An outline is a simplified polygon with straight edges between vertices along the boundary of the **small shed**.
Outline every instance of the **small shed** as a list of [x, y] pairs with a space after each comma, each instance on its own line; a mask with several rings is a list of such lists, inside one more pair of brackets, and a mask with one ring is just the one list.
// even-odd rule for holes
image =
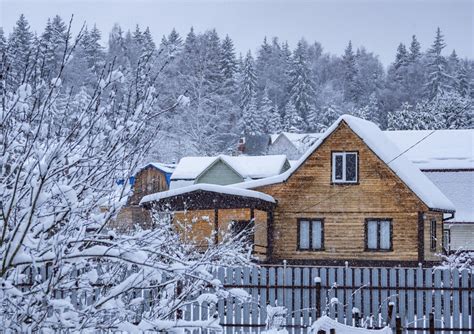
[[152, 209], [161, 212], [172, 212], [173, 223], [180, 232], [180, 234], [186, 242], [190, 242], [201, 248], [207, 248], [209, 240], [213, 240], [216, 245], [229, 233], [236, 233], [248, 228], [252, 228], [251, 239], [255, 256], [264, 262], [271, 252], [270, 246], [272, 242], [270, 239], [272, 235], [271, 231], [273, 219], [273, 213], [277, 203], [274, 198], [266, 194], [252, 190], [240, 189], [225, 186], [205, 184], [194, 185], [146, 196], [140, 202], [141, 206], [148, 210]]

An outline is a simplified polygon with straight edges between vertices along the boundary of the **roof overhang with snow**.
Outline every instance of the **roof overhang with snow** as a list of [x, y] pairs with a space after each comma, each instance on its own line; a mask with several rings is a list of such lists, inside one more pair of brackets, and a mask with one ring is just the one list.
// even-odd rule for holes
[[305, 162], [340, 125], [344, 123], [367, 145], [369, 149], [387, 165], [400, 179], [431, 211], [454, 212], [455, 208], [451, 201], [412, 163], [404, 156], [404, 152], [391, 141], [388, 138], [374, 123], [348, 115], [343, 115], [328, 128], [302, 157], [298, 161], [295, 165], [285, 172], [279, 175], [259, 180], [252, 181], [231, 185], [234, 187], [250, 189], [286, 182], [296, 170], [298, 170]]
[[247, 208], [268, 211], [272, 209], [276, 206], [276, 200], [271, 196], [257, 191], [218, 185], [206, 184], [202, 183], [163, 192], [147, 195], [141, 200], [140, 204], [146, 208], [153, 208], [162, 211], [176, 211], [210, 209], [224, 209]]

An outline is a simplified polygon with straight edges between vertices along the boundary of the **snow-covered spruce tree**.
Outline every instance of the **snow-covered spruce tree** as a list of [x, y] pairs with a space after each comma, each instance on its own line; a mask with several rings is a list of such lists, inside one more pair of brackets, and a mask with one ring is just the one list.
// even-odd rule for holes
[[11, 75], [9, 76], [9, 80], [5, 80], [7, 86], [12, 85], [15, 90], [31, 72], [33, 69], [25, 65], [33, 63], [29, 60], [34, 57], [33, 33], [31, 32], [29, 24], [24, 15], [22, 14], [19, 18], [8, 39], [7, 50], [7, 56], [4, 61], [4, 67], [9, 67]]
[[261, 111], [257, 107], [256, 94], [254, 94], [249, 103], [243, 111], [243, 134], [247, 136], [257, 136], [261, 135], [265, 133], [265, 120], [262, 116]]
[[[93, 89], [82, 88], [73, 102], [70, 93], [62, 87], [62, 74], [81, 38], [81, 32], [76, 40], [66, 39], [63, 59], [56, 76], [51, 82], [40, 76], [26, 76], [18, 88], [1, 86], [3, 99], [0, 108], [0, 135], [1, 141], [0, 168], [0, 321], [4, 330], [15, 332], [47, 332], [101, 330], [122, 330], [135, 332], [141, 330], [167, 330], [174, 326], [201, 327], [213, 326], [212, 322], [190, 323], [176, 320], [177, 311], [187, 303], [204, 298], [215, 300], [213, 295], [200, 296], [202, 286], [224, 293], [212, 278], [211, 271], [216, 264], [248, 264], [249, 250], [239, 237], [231, 237], [201, 253], [182, 245], [167, 221], [155, 220], [155, 230], [139, 230], [127, 235], [117, 234], [107, 228], [126, 199], [130, 189], [116, 184], [116, 179], [127, 179], [153, 141], [158, 127], [153, 131], [147, 125], [169, 109], [159, 109], [153, 87], [137, 90], [141, 83], [125, 81], [124, 76], [148, 82], [148, 78], [116, 71], [111, 63], [100, 75]], [[38, 54], [22, 63], [25, 68], [14, 68], [24, 73], [42, 59]], [[6, 66], [0, 66], [4, 80], [11, 75]], [[145, 289], [148, 293], [140, 297]]]
[[444, 37], [441, 32], [440, 28], [438, 26], [436, 33], [435, 39], [431, 47], [428, 51], [427, 55], [429, 59], [429, 69], [428, 80], [426, 84], [426, 93], [428, 98], [431, 99], [435, 98], [436, 96], [445, 92], [449, 90], [450, 86], [450, 77], [447, 71], [447, 61], [445, 57], [441, 54], [446, 45], [444, 41]]
[[243, 65], [240, 69], [240, 106], [243, 110], [248, 107], [252, 98], [256, 92], [256, 77], [254, 61], [252, 55], [249, 50], [244, 60]]
[[299, 133], [303, 131], [306, 127], [304, 121], [300, 116], [297, 111], [295, 106], [291, 100], [289, 100], [285, 108], [285, 112], [283, 121], [284, 129], [285, 131], [295, 133]]
[[[300, 117], [307, 123], [308, 121], [308, 117], [314, 101], [315, 95], [314, 85], [311, 79], [311, 70], [308, 63], [308, 46], [306, 41], [300, 40], [293, 54], [293, 60], [290, 72], [290, 97]], [[305, 128], [300, 130], [306, 130]]]
[[359, 96], [358, 88], [357, 83], [357, 70], [356, 59], [352, 47], [351, 40], [345, 50], [344, 54], [342, 58], [343, 72], [343, 85], [344, 99], [346, 102], [350, 102], [357, 103]]

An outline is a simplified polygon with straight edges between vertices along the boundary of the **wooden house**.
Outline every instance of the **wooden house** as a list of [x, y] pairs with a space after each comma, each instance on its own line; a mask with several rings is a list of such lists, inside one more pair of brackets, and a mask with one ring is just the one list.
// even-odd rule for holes
[[175, 189], [194, 184], [204, 183], [222, 185], [227, 185], [274, 176], [282, 173], [290, 168], [290, 163], [285, 155], [253, 156], [236, 156], [220, 155], [216, 157], [185, 157], [181, 159], [171, 177], [170, 189]]
[[111, 227], [121, 230], [127, 230], [135, 224], [142, 224], [146, 226], [150, 221], [149, 216], [149, 212], [144, 210], [139, 204], [143, 197], [150, 194], [161, 192], [169, 190], [170, 180], [176, 164], [168, 164], [153, 162], [154, 163], [149, 163], [139, 168], [135, 175], [129, 178], [129, 183], [132, 189], [132, 193], [128, 200], [126, 205], [118, 214], [116, 219], [111, 225]]
[[370, 265], [430, 265], [438, 261], [443, 248], [443, 221], [453, 217], [455, 209], [452, 203], [404, 154], [375, 124], [345, 114], [333, 124], [289, 170], [275, 176], [224, 186], [200, 184], [144, 197], [141, 202], [145, 208], [166, 208], [175, 211], [174, 220], [188, 225], [186, 240], [203, 244], [214, 235], [214, 242], [219, 242], [219, 234], [233, 232], [232, 226], [236, 224], [253, 224], [255, 252], [262, 262], [278, 262], [286, 259], [291, 263]]
[[[412, 130], [384, 131], [384, 133], [401, 151], [405, 152], [404, 156], [416, 166], [448, 197], [455, 206], [456, 214], [454, 218], [446, 220], [443, 229], [446, 251], [451, 252], [459, 250], [474, 250], [474, 129], [448, 130]], [[284, 132], [273, 136], [268, 149], [269, 154], [286, 154], [289, 159], [299, 159], [308, 149], [307, 143], [312, 143], [323, 134], [318, 133], [308, 134], [297, 134]]]

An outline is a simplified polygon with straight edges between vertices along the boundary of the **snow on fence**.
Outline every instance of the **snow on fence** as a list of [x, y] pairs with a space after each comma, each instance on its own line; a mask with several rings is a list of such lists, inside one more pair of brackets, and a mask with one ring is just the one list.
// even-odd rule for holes
[[183, 317], [188, 320], [197, 319], [218, 312], [222, 325], [231, 331], [237, 329], [246, 332], [259, 328], [264, 329], [267, 317], [267, 305], [283, 306], [287, 309], [286, 318], [286, 327], [295, 333], [306, 332], [313, 322], [325, 314], [343, 324], [376, 329], [388, 325], [395, 330], [397, 324], [402, 333], [430, 333], [430, 326], [433, 333], [474, 333], [474, 276], [472, 271], [464, 270], [409, 268], [290, 267], [263, 267], [259, 268], [219, 268], [217, 276], [227, 289], [243, 289], [253, 298], [248, 302], [243, 302], [237, 298], [220, 299], [216, 306], [209, 307], [205, 304], [189, 306], [183, 310]]
[[[214, 298], [206, 298], [206, 294], [195, 303], [186, 305], [176, 315], [176, 319], [189, 320], [206, 320], [218, 316], [221, 324], [227, 333], [242, 332], [258, 332], [265, 330], [266, 324], [276, 319], [267, 319], [267, 310], [271, 310], [273, 306], [280, 306], [287, 311], [283, 316], [283, 327], [294, 333], [306, 333], [316, 320], [326, 315], [342, 324], [359, 327], [378, 329], [388, 325], [398, 334], [405, 333], [450, 333], [461, 334], [474, 332], [474, 275], [473, 270], [406, 268], [301, 267], [269, 267], [237, 268], [219, 268], [214, 274], [231, 293], [215, 302]], [[95, 291], [90, 291], [71, 296], [72, 302], [77, 304], [79, 308], [97, 298]], [[157, 291], [140, 289], [133, 292], [134, 297], [142, 297], [150, 302]], [[43, 278], [48, 276], [46, 267], [40, 274]], [[29, 289], [26, 284], [22, 290]]]

